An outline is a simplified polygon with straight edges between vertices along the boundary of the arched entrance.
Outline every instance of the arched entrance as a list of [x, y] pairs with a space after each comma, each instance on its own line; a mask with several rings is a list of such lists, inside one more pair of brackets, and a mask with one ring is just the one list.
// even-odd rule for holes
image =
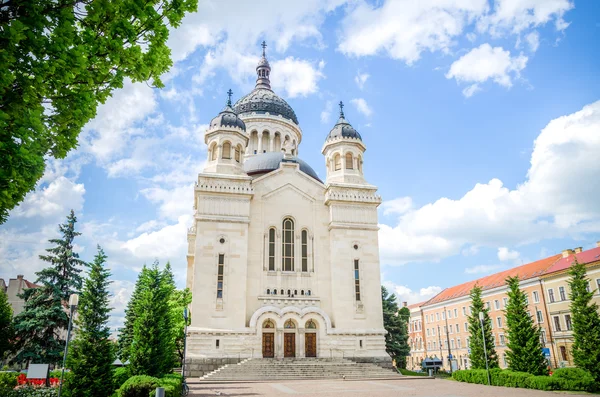
[[317, 357], [317, 327], [316, 322], [311, 319], [306, 322], [305, 327], [305, 357]]
[[264, 321], [263, 325], [262, 340], [262, 352], [263, 358], [273, 358], [275, 354], [275, 326], [274, 322], [269, 319]]
[[288, 319], [284, 324], [284, 358], [291, 358], [296, 357], [296, 326], [292, 319]]

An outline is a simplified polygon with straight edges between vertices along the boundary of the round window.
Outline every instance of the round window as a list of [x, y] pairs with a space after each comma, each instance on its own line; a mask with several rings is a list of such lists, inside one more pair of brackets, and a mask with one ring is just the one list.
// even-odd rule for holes
[[224, 238], [220, 238], [219, 242], [222, 244], [226, 243], [225, 242], [225, 239]]
[[356, 250], [358, 250], [358, 248], [359, 248], [357, 244], [354, 244], [353, 248]]

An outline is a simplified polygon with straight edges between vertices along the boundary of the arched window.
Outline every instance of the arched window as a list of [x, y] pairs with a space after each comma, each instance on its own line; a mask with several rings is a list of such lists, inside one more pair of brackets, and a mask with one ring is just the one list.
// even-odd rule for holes
[[312, 320], [307, 321], [305, 327], [307, 329], [316, 329], [317, 327], [315, 322], [311, 319]]
[[334, 159], [334, 171], [342, 170], [341, 169], [341, 158], [340, 154], [335, 154]]
[[273, 292], [274, 295], [277, 295], [277, 289], [274, 289]]
[[267, 295], [270, 295], [270, 289], [267, 289], [266, 292]]
[[235, 149], [235, 161], [239, 163], [240, 161], [241, 147], [239, 144]]
[[275, 328], [275, 326], [273, 322], [274, 321], [268, 320], [266, 320], [263, 324], [263, 328]]
[[304, 290], [301, 290], [301, 295], [304, 295]]
[[284, 295], [284, 291], [282, 288], [280, 291], [281, 295]]
[[302, 272], [307, 272], [308, 270], [308, 234], [307, 230], [302, 230], [301, 237], [301, 241], [302, 261], [301, 265], [302, 267]]
[[311, 295], [311, 291], [309, 290], [307, 290], [306, 295], [309, 296]]
[[294, 271], [294, 221], [290, 218], [286, 218], [283, 222], [283, 230], [282, 253], [282, 265], [283, 271]]
[[211, 147], [211, 151], [210, 149], [211, 154], [210, 155], [211, 161], [213, 161], [217, 160], [217, 155], [218, 155], [217, 151], [217, 147], [216, 143], [212, 143], [214, 144]]
[[268, 254], [268, 270], [271, 271], [275, 271], [275, 229], [270, 227], [269, 232]]
[[345, 168], [348, 169], [353, 169], [353, 160], [352, 153], [347, 153], [345, 157]]
[[222, 147], [222, 158], [225, 159], [230, 159], [231, 157], [231, 145], [229, 142], [225, 142]]
[[295, 329], [296, 327], [294, 322], [290, 319], [286, 321], [284, 325], [284, 328], [289, 329]]

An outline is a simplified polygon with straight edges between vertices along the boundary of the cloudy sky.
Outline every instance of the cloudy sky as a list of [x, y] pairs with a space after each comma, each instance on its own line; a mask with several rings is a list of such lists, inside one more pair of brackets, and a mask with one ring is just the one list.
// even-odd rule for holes
[[397, 0], [363, 1], [325, 0], [283, 1], [201, 0], [197, 14], [189, 15], [169, 39], [175, 66], [164, 78], [167, 87], [159, 91], [144, 84], [130, 84], [115, 92], [81, 134], [79, 148], [62, 161], [51, 161], [39, 185], [0, 227], [0, 279], [23, 274], [32, 281], [43, 264], [38, 258], [72, 207], [79, 217], [77, 248], [83, 258], [90, 261], [99, 243], [106, 251], [115, 280], [112, 286], [115, 311], [112, 326], [118, 325], [137, 274], [143, 263], [171, 261], [180, 286], [185, 284], [186, 231], [192, 222], [192, 185], [206, 158], [203, 134], [207, 123], [223, 107], [229, 87], [234, 91], [234, 101], [252, 89], [262, 39], [267, 41], [274, 89], [294, 107], [304, 134], [300, 152], [324, 180], [325, 170], [320, 148], [336, 119], [337, 101], [344, 100], [347, 119], [359, 130], [368, 148], [363, 162], [367, 180], [378, 186], [385, 203], [380, 207], [380, 247], [383, 282], [411, 304], [428, 298], [446, 287], [578, 246], [591, 248], [600, 237], [600, 2], [592, 0]]

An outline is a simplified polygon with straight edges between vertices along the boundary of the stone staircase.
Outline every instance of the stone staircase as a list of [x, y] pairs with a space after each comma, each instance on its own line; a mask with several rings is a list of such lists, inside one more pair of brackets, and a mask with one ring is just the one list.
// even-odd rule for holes
[[200, 378], [200, 382], [257, 381], [296, 380], [313, 379], [386, 379], [402, 377], [395, 369], [386, 369], [370, 363], [358, 363], [348, 359], [336, 358], [299, 358], [277, 359], [256, 358], [244, 360], [237, 364], [226, 365]]

